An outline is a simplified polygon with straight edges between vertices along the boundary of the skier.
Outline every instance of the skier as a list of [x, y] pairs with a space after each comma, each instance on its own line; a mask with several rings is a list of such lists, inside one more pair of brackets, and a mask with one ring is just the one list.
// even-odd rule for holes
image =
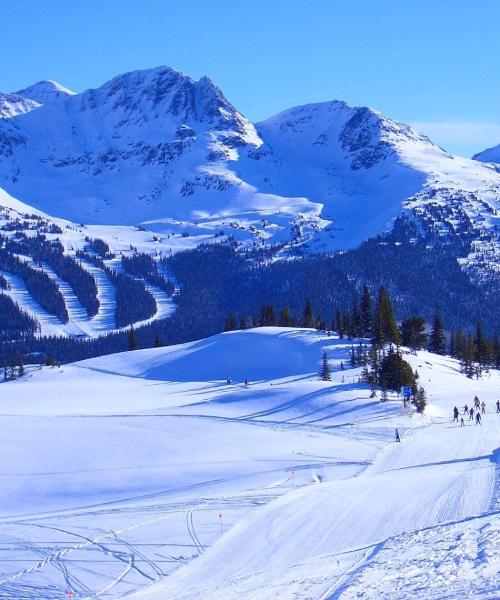
[[473, 407], [471, 407], [469, 413], [469, 420], [473, 420], [474, 415], [474, 411]]
[[480, 425], [481, 423], [481, 414], [478, 412], [477, 411], [476, 418], [476, 425]]
[[231, 380], [228, 376], [226, 379], [226, 383], [229, 385], [231, 384]]
[[248, 384], [248, 380], [249, 379], [245, 378], [244, 383], [245, 387], [248, 387], [249, 383]]
[[466, 403], [463, 408], [464, 411], [463, 414], [468, 414], [469, 410], [468, 406]]
[[477, 395], [474, 398], [474, 407], [477, 409], [481, 408], [480, 407], [480, 401]]
[[399, 433], [397, 427], [395, 430], [395, 440], [396, 442], [400, 442], [401, 441], [400, 438]]
[[485, 410], [486, 406], [485, 401], [482, 401], [481, 406], [481, 413], [484, 414], [485, 414]]
[[497, 400], [496, 403], [496, 412], [499, 413], [500, 413], [500, 400]]
[[464, 427], [464, 421], [463, 417], [461, 417], [460, 422], [460, 426], [463, 427]]
[[458, 422], [458, 418], [459, 414], [458, 408], [455, 406], [453, 410], [453, 422]]

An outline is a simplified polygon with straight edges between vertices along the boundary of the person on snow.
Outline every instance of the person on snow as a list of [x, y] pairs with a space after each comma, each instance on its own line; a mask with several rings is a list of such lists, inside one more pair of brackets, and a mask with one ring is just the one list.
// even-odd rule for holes
[[481, 408], [480, 407], [480, 401], [476, 394], [476, 396], [474, 398], [474, 407], [477, 409]]
[[481, 414], [478, 412], [477, 411], [476, 418], [476, 425], [480, 425], [481, 423]]
[[463, 408], [464, 412], [463, 411], [464, 416], [466, 414], [468, 414], [469, 410], [468, 406], [466, 403]]
[[245, 387], [248, 387], [249, 383], [247, 378], [245, 378], [244, 383]]
[[464, 427], [464, 421], [463, 417], [461, 417], [460, 422], [460, 426], [463, 427]]
[[459, 414], [458, 408], [455, 406], [453, 410], [453, 422], [458, 422], [458, 418]]
[[469, 420], [473, 420], [474, 415], [474, 411], [473, 407], [471, 407], [469, 413]]
[[400, 438], [399, 433], [397, 427], [395, 430], [395, 440], [396, 442], [400, 442], [401, 441]]
[[500, 413], [500, 400], [497, 400], [496, 403], [496, 412], [499, 413]]
[[481, 404], [481, 413], [484, 414], [485, 414], [485, 411], [486, 405], [484, 400]]

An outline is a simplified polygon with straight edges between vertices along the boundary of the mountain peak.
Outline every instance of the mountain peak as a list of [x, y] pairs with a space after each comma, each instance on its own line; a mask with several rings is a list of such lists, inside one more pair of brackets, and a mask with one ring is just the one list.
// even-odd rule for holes
[[15, 95], [35, 101], [41, 104], [47, 104], [59, 99], [74, 95], [75, 93], [57, 82], [52, 80], [43, 80], [15, 93]]

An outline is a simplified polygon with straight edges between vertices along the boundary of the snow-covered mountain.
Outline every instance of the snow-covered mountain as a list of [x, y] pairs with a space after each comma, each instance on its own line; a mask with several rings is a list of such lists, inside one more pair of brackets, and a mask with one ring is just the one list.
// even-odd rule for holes
[[41, 106], [41, 104], [32, 99], [26, 98], [17, 94], [3, 93], [0, 92], [0, 119], [7, 119], [30, 111]]
[[57, 82], [50, 80], [43, 80], [15, 93], [19, 96], [33, 100], [42, 105], [48, 104], [58, 100], [66, 98], [69, 96], [75, 95], [75, 93]]
[[490, 148], [489, 148], [481, 152], [474, 155], [472, 159], [488, 163], [496, 163], [500, 164], [500, 144]]
[[48, 213], [77, 222], [130, 225], [140, 223], [153, 230], [166, 232], [181, 228], [213, 235], [230, 232], [245, 241], [308, 241], [312, 251], [354, 248], [367, 238], [391, 228], [395, 218], [405, 213], [421, 233], [460, 246], [464, 263], [475, 275], [487, 265], [500, 263], [497, 229], [500, 192], [500, 176], [491, 165], [452, 156], [409, 127], [368, 108], [354, 108], [337, 101], [296, 107], [255, 125], [241, 114], [207, 76], [197, 81], [173, 69], [165, 67], [121, 75], [100, 87], [76, 95], [52, 82], [42, 82], [18, 93], [44, 105], [28, 112], [16, 107], [16, 117], [0, 120], [0, 185], [17, 198]]

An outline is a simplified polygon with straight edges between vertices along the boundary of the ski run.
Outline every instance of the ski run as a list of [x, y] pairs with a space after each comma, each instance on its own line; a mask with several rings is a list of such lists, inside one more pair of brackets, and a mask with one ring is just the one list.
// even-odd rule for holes
[[[425, 416], [410, 413], [395, 394], [384, 403], [359, 381], [361, 368], [351, 368], [347, 362], [352, 341], [303, 329], [263, 328], [221, 334], [199, 342], [107, 356], [56, 368], [28, 368], [24, 378], [0, 384], [1, 446], [2, 451], [0, 538], [0, 598], [16, 600], [83, 598], [165, 600], [281, 600], [498, 598], [500, 586], [500, 521], [499, 516], [500, 414], [496, 414], [500, 377], [494, 370], [475, 381], [461, 374], [456, 360], [423, 352], [403, 355], [419, 375], [429, 400]], [[453, 408], [470, 404], [476, 394], [487, 406], [480, 426], [466, 417], [463, 428], [453, 420]], [[327, 350], [333, 381], [318, 381], [322, 348]], [[394, 442], [397, 427], [402, 443]]]

